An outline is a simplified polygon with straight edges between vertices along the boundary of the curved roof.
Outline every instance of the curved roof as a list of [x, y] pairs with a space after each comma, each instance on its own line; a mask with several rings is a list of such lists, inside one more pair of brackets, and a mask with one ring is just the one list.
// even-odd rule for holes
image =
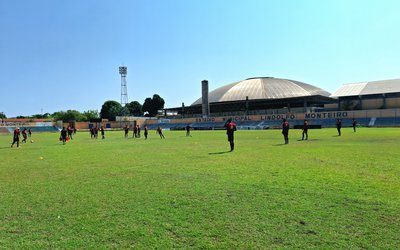
[[395, 79], [391, 80], [387, 80], [368, 82], [357, 83], [345, 84], [338, 89], [335, 93], [333, 93], [331, 97], [340, 97], [351, 96], [372, 95], [377, 94], [396, 93], [400, 93], [400, 79]]
[[[244, 101], [248, 95], [249, 100], [274, 99], [279, 99], [320, 95], [329, 97], [330, 93], [312, 85], [301, 82], [292, 80], [269, 77], [259, 77], [255, 78], [251, 78], [226, 85], [209, 92], [209, 103], [236, 101]], [[191, 105], [198, 105], [202, 103], [202, 98], [200, 98]]]

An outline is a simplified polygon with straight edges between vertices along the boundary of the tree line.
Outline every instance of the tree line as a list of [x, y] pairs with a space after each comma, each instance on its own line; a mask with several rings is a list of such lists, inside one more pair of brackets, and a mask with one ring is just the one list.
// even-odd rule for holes
[[[118, 102], [111, 100], [105, 101], [101, 108], [100, 113], [96, 110], [91, 110], [80, 112], [76, 110], [58, 111], [52, 114], [48, 113], [42, 114], [37, 114], [30, 116], [17, 116], [16, 118], [40, 119], [51, 118], [55, 120], [60, 120], [65, 121], [74, 120], [79, 122], [82, 121], [88, 121], [101, 118], [103, 119], [107, 119], [111, 121], [115, 121], [116, 116], [146, 116], [153, 117], [157, 115], [159, 110], [163, 110], [165, 102], [158, 94], [154, 94], [152, 98], [149, 97], [145, 99], [143, 105], [137, 101], [133, 101], [123, 106]], [[2, 112], [0, 112], [0, 118], [7, 119], [6, 115]]]
[[123, 107], [119, 102], [110, 100], [111, 101], [107, 101], [103, 104], [100, 112], [101, 118], [108, 119], [111, 121], [115, 120], [116, 116], [146, 116], [153, 117], [157, 115], [159, 110], [163, 110], [165, 102], [163, 98], [156, 94], [154, 94], [152, 98], [146, 98], [142, 106], [138, 101], [135, 101], [128, 103]]

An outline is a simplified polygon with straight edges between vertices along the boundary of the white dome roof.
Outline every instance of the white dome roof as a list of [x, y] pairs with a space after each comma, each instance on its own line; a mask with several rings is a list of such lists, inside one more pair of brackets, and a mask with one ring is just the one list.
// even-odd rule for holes
[[[292, 80], [269, 77], [260, 77], [258, 78], [251, 78], [241, 81], [229, 84], [209, 92], [209, 103], [236, 101], [245, 101], [247, 96], [250, 100], [271, 99], [279, 99], [299, 97], [312, 96], [319, 95], [329, 97], [330, 93], [324, 90], [308, 84]], [[202, 98], [200, 98], [191, 105], [198, 105], [202, 103]]]

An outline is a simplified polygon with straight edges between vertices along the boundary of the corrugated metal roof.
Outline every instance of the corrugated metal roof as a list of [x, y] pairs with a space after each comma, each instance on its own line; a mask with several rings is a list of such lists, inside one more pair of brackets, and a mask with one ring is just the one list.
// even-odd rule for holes
[[400, 92], [400, 79], [395, 79], [391, 80], [386, 80], [369, 82], [345, 84], [342, 86], [335, 92], [330, 96], [333, 97], [356, 96], [368, 95]]
[[[329, 97], [330, 93], [314, 86], [304, 83], [292, 80], [268, 77], [261, 77], [259, 78], [251, 78], [223, 86], [210, 92], [209, 93], [209, 102], [212, 103], [218, 102], [237, 101], [245, 100], [248, 95], [249, 100], [272, 99], [277, 99], [298, 97], [320, 95]], [[201, 104], [201, 97], [191, 105], [196, 105]]]

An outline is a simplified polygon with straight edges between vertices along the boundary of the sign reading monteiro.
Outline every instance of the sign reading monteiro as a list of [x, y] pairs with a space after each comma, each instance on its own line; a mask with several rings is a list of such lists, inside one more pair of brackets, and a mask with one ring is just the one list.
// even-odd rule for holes
[[308, 113], [304, 114], [304, 119], [324, 119], [341, 118], [347, 118], [348, 116], [348, 112], [344, 111], [342, 112], [324, 112], [312, 113]]

